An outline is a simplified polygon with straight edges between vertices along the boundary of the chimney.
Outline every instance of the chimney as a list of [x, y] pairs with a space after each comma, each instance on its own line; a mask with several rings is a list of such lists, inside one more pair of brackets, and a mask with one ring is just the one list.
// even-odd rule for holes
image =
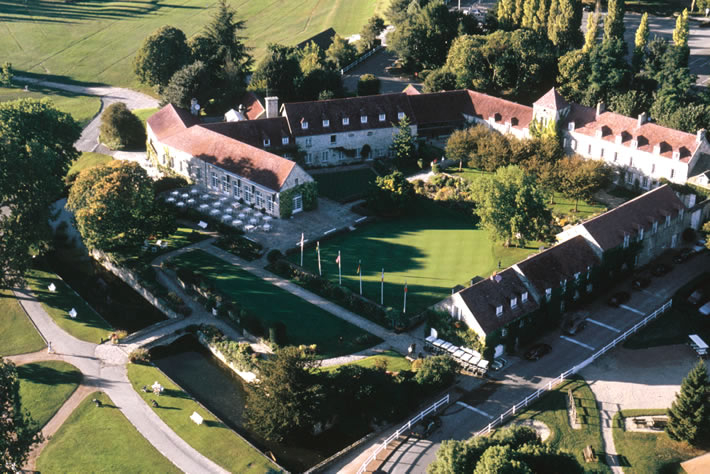
[[605, 113], [605, 105], [603, 101], [597, 104], [596, 111], [596, 115], [597, 119], [604, 111]]
[[646, 112], [644, 112], [638, 115], [638, 119], [637, 126], [640, 127], [647, 121], [647, 116]]
[[265, 98], [266, 110], [266, 118], [273, 118], [278, 117], [278, 97], [273, 96]]
[[704, 140], [705, 140], [706, 136], [706, 131], [705, 129], [701, 129], [697, 131], [696, 137], [696, 141], [699, 143]]

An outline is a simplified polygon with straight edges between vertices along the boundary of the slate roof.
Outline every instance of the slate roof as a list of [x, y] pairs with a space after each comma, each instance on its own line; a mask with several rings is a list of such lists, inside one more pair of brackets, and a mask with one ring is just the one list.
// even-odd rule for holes
[[204, 124], [201, 126], [217, 133], [248, 144], [255, 147], [266, 148], [263, 140], [269, 140], [269, 147], [276, 148], [283, 146], [282, 138], [289, 138], [289, 144], [293, 144], [293, 140], [290, 135], [288, 123], [285, 117], [275, 117], [277, 118], [266, 119]]
[[416, 123], [421, 126], [436, 123], [459, 122], [464, 120], [463, 113], [473, 117], [475, 113], [474, 107], [466, 90], [457, 90], [413, 95], [413, 94], [407, 96], [412, 107]]

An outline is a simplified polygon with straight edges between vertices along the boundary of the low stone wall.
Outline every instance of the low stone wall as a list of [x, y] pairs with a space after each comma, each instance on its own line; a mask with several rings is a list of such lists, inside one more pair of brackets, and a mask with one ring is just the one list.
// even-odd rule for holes
[[158, 298], [154, 295], [141, 284], [137, 276], [131, 271], [114, 263], [104, 252], [94, 249], [89, 253], [100, 265], [118, 277], [141, 295], [141, 296], [171, 319], [178, 319], [183, 317], [180, 315], [166, 305]]
[[252, 372], [246, 371], [242, 371], [238, 369], [231, 363], [227, 361], [225, 356], [218, 350], [210, 344], [202, 333], [198, 331], [197, 333], [199, 342], [209, 350], [217, 358], [234, 372], [241, 377], [244, 381], [248, 383], [252, 383], [257, 380], [257, 376]]

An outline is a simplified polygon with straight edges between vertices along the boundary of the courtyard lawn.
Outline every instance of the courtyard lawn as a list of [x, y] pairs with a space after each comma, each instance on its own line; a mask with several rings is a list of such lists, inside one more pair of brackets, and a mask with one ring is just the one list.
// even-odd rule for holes
[[313, 174], [313, 177], [318, 184], [319, 195], [323, 196], [342, 203], [356, 200], [365, 196], [369, 190], [371, 183], [373, 183], [377, 175], [371, 168], [366, 168], [338, 172]]
[[[354, 353], [381, 342], [380, 339], [300, 298], [231, 264], [200, 250], [179, 255], [171, 260], [174, 264], [200, 272], [213, 282], [218, 291], [230, 298], [260, 319], [266, 328], [279, 321], [287, 326], [287, 340], [289, 345], [317, 344], [319, 358], [330, 358]], [[338, 341], [341, 336], [343, 341]]]
[[[12, 64], [17, 73], [29, 72], [62, 82], [75, 81], [147, 89], [139, 84], [133, 72], [133, 59], [137, 50], [147, 36], [163, 25], [171, 25], [183, 30], [188, 39], [201, 31], [211, 20], [217, 7], [215, 0], [193, 0], [188, 2], [100, 1], [66, 2], [62, 0], [30, 0], [26, 2], [0, 2], [0, 24], [4, 32], [0, 37], [0, 57]], [[228, 0], [229, 4], [236, 10], [238, 20], [245, 20], [246, 30], [241, 33], [257, 60], [264, 55], [266, 44], [271, 42], [294, 45], [332, 26], [342, 37], [358, 33], [367, 20], [377, 12], [381, 15], [390, 0], [338, 0], [327, 2], [316, 0], [284, 0], [277, 3], [269, 2]]]
[[[543, 394], [541, 398], [515, 419], [517, 420], [534, 419], [542, 422], [547, 425], [551, 432], [550, 436], [546, 442], [555, 448], [572, 454], [584, 468], [586, 472], [612, 472], [603, 461], [603, 449], [599, 414], [595, 398], [591, 390], [582, 378], [568, 380], [553, 390]], [[572, 429], [569, 423], [568, 406], [568, 389], [572, 389], [576, 404], [580, 429]], [[592, 445], [601, 462], [589, 463], [584, 462], [583, 450], [588, 445]]]
[[680, 466], [681, 462], [703, 454], [703, 451], [694, 448], [686, 443], [682, 443], [671, 440], [665, 431], [660, 431], [656, 433], [642, 432], [626, 432], [622, 426], [622, 417], [665, 414], [666, 409], [652, 410], [623, 410], [614, 416], [613, 429], [614, 445], [621, 459], [621, 464], [626, 474], [665, 473], [681, 473], [685, 472]]
[[[69, 286], [56, 274], [36, 268], [30, 270], [26, 276], [28, 286], [42, 306], [53, 319], [58, 326], [76, 338], [97, 344], [108, 338], [112, 330], [111, 326], [97, 313]], [[77, 311], [77, 317], [73, 320], [68, 313], [73, 308]], [[48, 287], [53, 282], [56, 287], [56, 292], [50, 292]]]
[[12, 292], [8, 290], [0, 290], [0, 357], [19, 354], [29, 353], [38, 351], [46, 347], [44, 341], [35, 328], [23, 310]]
[[411, 363], [403, 356], [397, 352], [392, 350], [388, 350], [379, 355], [371, 356], [351, 363], [325, 367], [324, 367], [319, 370], [326, 372], [331, 372], [346, 365], [353, 365], [368, 368], [373, 368], [384, 362], [386, 365], [386, 370], [390, 372], [398, 372], [411, 369]]
[[72, 365], [62, 361], [45, 361], [17, 366], [20, 383], [20, 397], [23, 410], [28, 410], [31, 416], [38, 424], [39, 428], [43, 427], [54, 415], [77, 388], [82, 379], [82, 373]]
[[[146, 440], [121, 413], [108, 396], [99, 391], [88, 395], [53, 436], [37, 460], [37, 470], [43, 472], [120, 472], [143, 473], [177, 473], [181, 472]], [[99, 409], [91, 400], [99, 399], [103, 405]]]
[[[337, 254], [341, 251], [342, 279], [344, 285], [359, 293], [358, 261], [362, 260], [363, 295], [375, 302], [380, 303], [381, 272], [384, 267], [384, 305], [403, 309], [404, 283], [408, 284], [407, 303], [407, 313], [416, 314], [451, 294], [451, 290], [457, 285], [467, 285], [476, 277], [488, 278], [498, 267], [498, 261], [503, 269], [525, 258], [537, 249], [537, 244], [526, 248], [506, 247], [492, 242], [487, 231], [474, 225], [472, 217], [447, 209], [428, 201], [420, 200], [422, 206], [411, 216], [368, 224], [355, 231], [340, 235], [320, 243], [323, 276], [337, 283], [338, 279]], [[313, 272], [318, 272], [316, 248], [310, 248], [304, 252], [304, 267]], [[296, 252], [289, 257], [293, 263], [300, 263], [300, 253]]]
[[[10, 101], [20, 98], [28, 98], [39, 99], [46, 98], [50, 99], [57, 109], [70, 114], [79, 124], [82, 128], [88, 124], [99, 111], [101, 106], [101, 102], [99, 98], [70, 92], [48, 89], [33, 85], [30, 86], [30, 90], [25, 93], [23, 87], [19, 86], [10, 88], [0, 87], [0, 102]], [[3, 11], [6, 7], [6, 4], [0, 4], [0, 24], [8, 24], [3, 21], [2, 16]], [[4, 35], [0, 35], [0, 46], [8, 39]], [[3, 51], [2, 45], [0, 51]]]
[[[277, 466], [272, 463], [262, 454], [216, 418], [154, 366], [129, 364], [127, 373], [133, 387], [148, 405], [151, 399], [157, 399], [160, 408], [152, 408], [157, 415], [179, 436], [199, 452], [224, 468], [234, 473], [250, 473], [278, 472]], [[156, 397], [151, 393], [144, 393], [140, 388], [152, 385], [157, 380], [165, 389], [161, 397]], [[195, 411], [205, 419], [202, 425], [195, 424], [189, 417]]]
[[113, 160], [113, 157], [99, 153], [89, 152], [82, 152], [79, 158], [73, 162], [67, 173], [69, 175], [97, 166], [102, 166]]
[[151, 116], [159, 110], [161, 109], [157, 108], [146, 108], [144, 109], [137, 109], [132, 111], [141, 121], [145, 127], [147, 118]]

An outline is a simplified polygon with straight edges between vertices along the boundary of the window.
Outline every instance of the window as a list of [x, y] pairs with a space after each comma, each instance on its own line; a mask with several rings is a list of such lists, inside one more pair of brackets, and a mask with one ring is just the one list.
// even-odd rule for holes
[[270, 146], [270, 139], [264, 139], [263, 142], [263, 146], [266, 147]]
[[503, 307], [504, 306], [500, 305], [496, 307], [496, 316], [500, 317], [502, 315], [503, 311]]
[[604, 147], [600, 148], [600, 157], [602, 157], [603, 159], [604, 155], [604, 148], [602, 148]]
[[331, 144], [335, 144], [337, 141], [337, 136], [335, 135], [331, 135], [330, 138], [330, 142]]
[[651, 173], [652, 175], [655, 171], [656, 165], [654, 164], [652, 164]]
[[574, 139], [572, 139], [571, 142], [571, 148], [574, 150], [578, 149], [577, 148], [577, 141]]
[[397, 114], [398, 120], [401, 120], [405, 118], [405, 113], [403, 112], [398, 112], [398, 116]]
[[293, 208], [292, 212], [295, 213], [303, 211], [302, 196], [301, 194], [294, 196], [293, 201]]
[[299, 179], [297, 178], [295, 178], [295, 186], [298, 186], [299, 184]]
[[308, 128], [308, 121], [305, 121], [305, 120], [301, 122], [301, 126], [303, 130], [309, 129]]
[[630, 236], [627, 234], [624, 235], [623, 248], [628, 248], [630, 243]]
[[641, 241], [643, 240], [644, 236], [644, 229], [642, 226], [639, 230], [638, 240]]
[[323, 151], [321, 156], [321, 160], [323, 163], [327, 163], [329, 159], [329, 152], [327, 151]]
[[580, 277], [580, 272], [576, 272], [574, 275], [575, 281], [579, 281]]
[[373, 132], [372, 131], [368, 131], [367, 134], [367, 136], [372, 136], [373, 134]]
[[588, 283], [586, 287], [586, 291], [587, 293], [591, 293], [593, 289], [593, 285], [590, 283]]
[[617, 162], [618, 156], [618, 152], [614, 152], [613, 158], [613, 162]]
[[235, 199], [239, 199], [240, 197], [240, 181], [238, 180], [234, 182], [233, 183], [233, 196]]
[[329, 127], [329, 119], [324, 119], [322, 122], [322, 126], [325, 127]]
[[263, 194], [258, 189], [256, 192], [255, 190], [256, 208], [258, 209], [265, 208], [264, 203]]
[[510, 302], [511, 308], [512, 309], [516, 308], [517, 306], [517, 298], [511, 298]]
[[360, 122], [363, 124], [367, 123], [368, 118], [366, 118], [368, 117], [364, 115], [360, 117]]
[[566, 148], [567, 148], [568, 144], [568, 140], [569, 139], [565, 138], [563, 140], [563, 147]]
[[212, 172], [212, 187], [214, 188], [218, 188], [218, 181], [217, 174], [214, 172]]
[[547, 301], [549, 301], [551, 298], [552, 292], [551, 288], [547, 288], [545, 291], [545, 296]]
[[674, 177], [674, 169], [671, 169], [670, 172], [670, 178], [673, 179]]
[[629, 166], [632, 167], [633, 165], [633, 157], [630, 157], [629, 160]]
[[684, 209], [681, 208], [679, 211], [678, 218], [680, 220], [682, 220], [684, 216]]
[[528, 292], [524, 292], [521, 296], [521, 302], [524, 303], [527, 301], [528, 297]]
[[195, 171], [195, 176], [198, 181], [201, 179], [201, 169], [199, 168], [198, 167]]
[[282, 144], [284, 145], [288, 145], [289, 143], [289, 137], [282, 137]]
[[656, 221], [654, 221], [652, 230], [653, 234], [656, 234], [658, 229], [658, 222]]
[[312, 164], [313, 160], [313, 156], [312, 153], [307, 153], [305, 159], [305, 163], [308, 164]]
[[274, 209], [274, 194], [271, 194], [267, 199], [266, 208], [269, 213], [273, 213]]
[[667, 214], [665, 222], [665, 226], [668, 227], [670, 226], [670, 217], [672, 216], [668, 215]]
[[251, 203], [252, 201], [253, 186], [245, 186], [245, 198], [244, 198], [246, 203]]
[[587, 153], [591, 155], [592, 149], [592, 145], [590, 144], [588, 145], [588, 149]]
[[222, 189], [223, 191], [228, 193], [229, 191], [229, 178], [227, 175], [223, 175], [222, 178]]
[[507, 328], [502, 328], [501, 331], [501, 335], [502, 337], [506, 337], [508, 333], [507, 330]]
[[348, 117], [344, 117], [342, 120], [342, 124], [345, 125], [349, 125], [349, 119]]
[[645, 188], [649, 187], [648, 186], [648, 178], [646, 177], [644, 177], [642, 182], [642, 186]]
[[379, 120], [380, 122], [384, 122], [386, 118], [386, 114], [382, 114], [384, 113], [380, 114], [379, 115]]
[[312, 137], [307, 137], [305, 141], [305, 143], [307, 147], [311, 147], [312, 145]]

